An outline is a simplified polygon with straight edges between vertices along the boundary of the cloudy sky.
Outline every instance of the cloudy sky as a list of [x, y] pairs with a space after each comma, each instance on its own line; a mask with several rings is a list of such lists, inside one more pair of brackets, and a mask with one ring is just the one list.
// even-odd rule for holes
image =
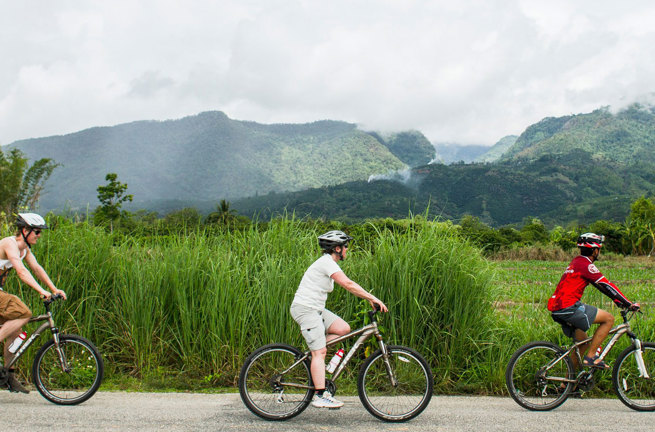
[[19, 139], [70, 133], [93, 126], [110, 125], [144, 119], [174, 119], [210, 110], [222, 110], [231, 118], [269, 123], [296, 123], [327, 119], [351, 121], [366, 129], [389, 130], [420, 129], [431, 141], [491, 145], [507, 134], [519, 134], [529, 125], [545, 117], [587, 112], [607, 104], [617, 110], [633, 102], [649, 103], [655, 99], [655, 2], [600, 0], [587, 1], [437, 0], [204, 0], [87, 0], [0, 0], [0, 145]]

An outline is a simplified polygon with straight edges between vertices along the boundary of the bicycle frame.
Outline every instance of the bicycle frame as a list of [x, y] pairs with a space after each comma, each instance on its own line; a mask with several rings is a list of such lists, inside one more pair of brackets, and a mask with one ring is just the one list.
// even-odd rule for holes
[[[326, 347], [330, 347], [353, 337], [360, 335], [360, 336], [344, 357], [340, 364], [332, 375], [332, 381], [336, 381], [354, 354], [367, 340], [373, 336], [377, 339], [384, 356], [384, 361], [391, 380], [394, 387], [398, 384], [392, 370], [388, 358], [388, 353], [380, 332], [376, 321], [373, 319], [371, 313], [372, 323], [342, 336], [336, 338], [326, 343]], [[283, 375], [311, 356], [311, 351], [308, 350], [289, 367], [279, 374]], [[295, 383], [276, 382], [283, 387], [292, 387], [310, 389], [314, 389], [314, 387]]]
[[[600, 354], [599, 359], [603, 360], [623, 334], [628, 334], [636, 346], [636, 360], [641, 378], [650, 378], [643, 361], [641, 346], [641, 342], [634, 333], [632, 333], [627, 314], [622, 311], [621, 314], [624, 320], [622, 324], [616, 326], [608, 332], [612, 336]], [[575, 343], [562, 355], [546, 366], [545, 371], [549, 370], [556, 364], [570, 354], [574, 349], [580, 365], [583, 360], [580, 351], [581, 346], [591, 341], [593, 337], [589, 337], [581, 341]], [[570, 382], [576, 383], [578, 379], [570, 379], [550, 377], [546, 376], [545, 378], [553, 381]]]
[[63, 354], [59, 346], [59, 330], [56, 326], [50, 308], [50, 303], [44, 302], [46, 309], [46, 313], [29, 319], [28, 323], [46, 321], [38, 327], [34, 333], [21, 345], [6, 368], [9, 369], [15, 364], [22, 355], [45, 330], [49, 328], [52, 333], [57, 353], [63, 370], [67, 370], [67, 364]]

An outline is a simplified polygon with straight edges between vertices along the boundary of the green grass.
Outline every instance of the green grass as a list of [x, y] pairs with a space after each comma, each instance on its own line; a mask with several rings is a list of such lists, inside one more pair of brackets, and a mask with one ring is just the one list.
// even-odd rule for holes
[[[315, 241], [326, 225], [287, 217], [264, 224], [253, 224], [242, 229], [213, 231], [199, 227], [176, 235], [165, 232], [131, 238], [88, 225], [58, 218], [56, 229], [47, 232], [33, 251], [58, 286], [69, 294], [69, 300], [53, 307], [57, 323], [64, 333], [77, 333], [90, 339], [101, 349], [107, 368], [105, 388], [156, 391], [233, 391], [244, 358], [258, 346], [279, 341], [304, 348], [304, 341], [288, 310], [303, 272], [320, 254]], [[437, 394], [505, 394], [504, 369], [514, 349], [534, 339], [569, 343], [544, 307], [568, 262], [564, 261], [489, 261], [469, 243], [461, 239], [449, 223], [428, 222], [420, 218], [347, 227], [358, 237], [342, 267], [346, 274], [383, 300], [391, 310], [379, 320], [388, 343], [411, 346], [424, 355], [433, 368]], [[637, 332], [645, 340], [655, 340], [651, 309], [655, 302], [655, 268], [649, 259], [612, 257], [598, 262], [599, 269], [630, 298], [645, 304], [645, 315], [636, 320]], [[326, 305], [356, 328], [364, 324], [368, 304], [336, 286]], [[36, 314], [43, 310], [34, 292], [18, 282], [14, 274], [6, 289], [22, 297]], [[618, 314], [609, 300], [590, 286], [583, 300]], [[339, 390], [353, 393], [359, 358], [350, 364], [350, 375], [340, 378]], [[599, 394], [609, 393], [608, 374], [600, 382]], [[19, 367], [28, 372], [34, 347]]]

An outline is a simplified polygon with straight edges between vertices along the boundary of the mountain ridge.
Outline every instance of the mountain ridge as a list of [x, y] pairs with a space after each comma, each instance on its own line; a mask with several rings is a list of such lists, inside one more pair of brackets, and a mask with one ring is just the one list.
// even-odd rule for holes
[[[48, 157], [60, 164], [47, 183], [40, 204], [45, 209], [62, 208], [68, 205], [73, 208], [96, 204], [96, 187], [103, 183], [107, 172], [116, 172], [120, 181], [128, 184], [130, 193], [143, 199], [155, 200], [160, 199], [214, 200], [231, 199], [276, 191], [292, 191], [366, 178], [371, 175], [405, 168], [406, 164], [389, 150], [395, 146], [358, 128], [355, 124], [331, 120], [300, 124], [279, 124], [267, 125], [249, 121], [233, 120], [220, 111], [210, 111], [179, 119], [161, 121], [143, 120], [112, 126], [94, 127], [70, 134], [16, 141], [4, 148], [19, 148], [31, 160]], [[394, 150], [411, 159], [423, 154], [423, 164], [431, 159], [426, 153], [434, 150], [422, 134], [410, 133], [409, 148]]]

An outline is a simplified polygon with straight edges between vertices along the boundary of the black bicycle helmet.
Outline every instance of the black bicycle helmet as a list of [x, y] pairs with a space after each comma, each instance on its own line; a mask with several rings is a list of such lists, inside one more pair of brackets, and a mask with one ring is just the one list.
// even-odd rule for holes
[[578, 238], [577, 243], [577, 247], [582, 248], [602, 248], [602, 245], [605, 239], [604, 235], [598, 235], [594, 233], [587, 233], [581, 234]]

